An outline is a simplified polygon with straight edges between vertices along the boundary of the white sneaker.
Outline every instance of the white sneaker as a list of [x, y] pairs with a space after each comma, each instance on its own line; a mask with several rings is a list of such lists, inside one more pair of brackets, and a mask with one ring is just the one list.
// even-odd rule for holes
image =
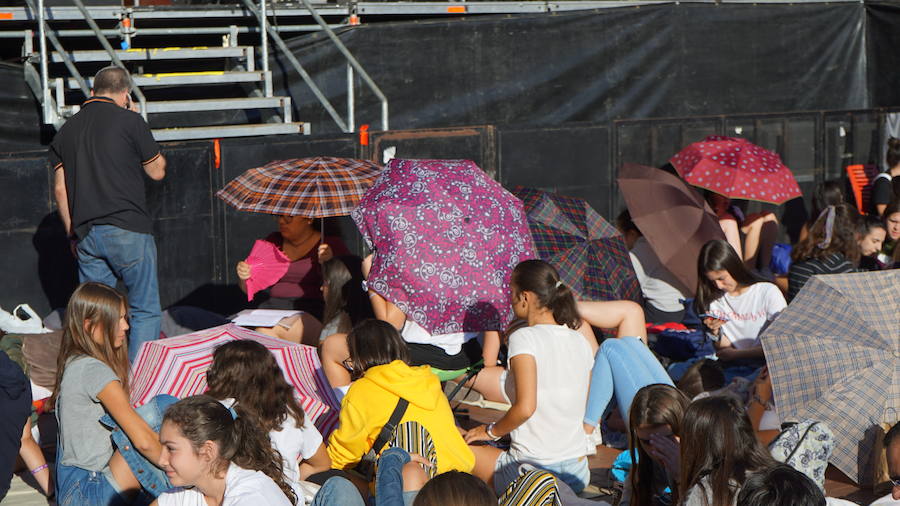
[[600, 426], [598, 425], [592, 433], [586, 435], [586, 455], [595, 455], [597, 452], [597, 446], [602, 445], [602, 431]]

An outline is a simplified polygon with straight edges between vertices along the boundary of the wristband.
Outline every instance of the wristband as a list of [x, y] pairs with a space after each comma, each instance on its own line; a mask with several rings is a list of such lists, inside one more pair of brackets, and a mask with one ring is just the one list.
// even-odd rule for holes
[[50, 467], [46, 463], [30, 471], [31, 474], [34, 475], [39, 472]]
[[494, 441], [501, 439], [501, 436], [496, 436], [493, 432], [493, 428], [495, 424], [495, 423], [492, 422], [486, 426], [485, 432], [490, 439]]

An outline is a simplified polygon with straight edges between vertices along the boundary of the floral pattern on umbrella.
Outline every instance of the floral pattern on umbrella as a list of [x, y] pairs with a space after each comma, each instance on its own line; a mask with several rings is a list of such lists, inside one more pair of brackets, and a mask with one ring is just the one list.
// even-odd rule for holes
[[512, 191], [523, 203], [538, 256], [555, 267], [564, 283], [582, 300], [627, 300], [640, 301], [641, 291], [624, 241], [618, 230], [607, 222], [584, 200], [524, 187], [517, 187]]
[[393, 159], [351, 214], [368, 245], [376, 251], [369, 277], [369, 287], [395, 304], [409, 317], [433, 334], [500, 329], [512, 319], [509, 291], [509, 280], [512, 269], [521, 261], [536, 257], [521, 202], [490, 178], [473, 162], [466, 160], [407, 160]]
[[751, 143], [743, 138], [719, 136], [710, 136], [702, 141], [691, 144], [670, 159], [671, 163], [682, 177], [691, 184], [731, 198], [751, 200], [779, 204], [802, 195], [798, 185], [789, 168], [784, 165], [778, 154]]
[[207, 390], [206, 372], [212, 362], [212, 353], [217, 346], [233, 340], [248, 339], [261, 343], [273, 353], [289, 384], [294, 387], [295, 396], [306, 415], [316, 426], [326, 439], [338, 422], [339, 404], [324, 374], [315, 348], [267, 336], [233, 324], [228, 324], [175, 337], [146, 342], [142, 345], [131, 372], [131, 401], [136, 406], [142, 405], [158, 394], [168, 394], [180, 398], [203, 393]]

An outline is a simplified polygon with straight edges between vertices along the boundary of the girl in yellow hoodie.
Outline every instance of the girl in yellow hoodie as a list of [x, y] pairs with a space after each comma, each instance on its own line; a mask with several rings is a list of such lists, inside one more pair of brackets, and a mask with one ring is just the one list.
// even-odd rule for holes
[[342, 402], [339, 427], [329, 437], [328, 452], [334, 469], [352, 469], [371, 448], [382, 428], [387, 423], [401, 396], [409, 402], [408, 407], [400, 422], [416, 421], [429, 432], [434, 442], [437, 458], [437, 473], [454, 470], [470, 473], [474, 465], [474, 456], [457, 429], [449, 403], [442, 390], [439, 379], [425, 366], [412, 367], [407, 364], [408, 358], [406, 344], [392, 325], [383, 321], [369, 319], [359, 323], [347, 336], [350, 359], [348, 365], [354, 380]]

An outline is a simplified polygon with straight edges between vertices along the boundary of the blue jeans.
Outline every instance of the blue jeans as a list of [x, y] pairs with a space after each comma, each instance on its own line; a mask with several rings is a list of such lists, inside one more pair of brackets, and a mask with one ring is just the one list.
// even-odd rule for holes
[[[96, 471], [90, 471], [76, 467], [57, 464], [56, 469], [56, 477], [57, 505], [64, 506], [98, 505], [103, 506], [124, 506], [128, 504], [103, 473]], [[62, 455], [60, 450], [57, 455], [58, 461]]]
[[128, 290], [130, 331], [128, 342], [128, 355], [130, 361], [134, 361], [141, 346], [145, 342], [158, 339], [160, 333], [161, 313], [158, 289], [157, 270], [157, 254], [155, 242], [152, 235], [133, 232], [110, 225], [94, 225], [86, 236], [79, 241], [76, 249], [78, 258], [80, 282], [95, 281], [115, 288], [118, 279], [122, 280]]
[[[111, 439], [145, 492], [152, 498], [156, 498], [163, 492], [171, 488], [171, 484], [163, 471], [150, 462], [134, 448], [128, 437], [111, 416], [106, 414], [99, 421], [112, 429]], [[147, 403], [134, 410], [147, 424], [154, 432], [159, 433], [166, 409], [179, 400], [169, 394], [161, 394], [154, 397]]]
[[596, 355], [593, 368], [587, 405], [583, 423], [596, 426], [615, 392], [619, 410], [627, 424], [629, 411], [634, 395], [643, 387], [652, 384], [665, 384], [674, 386], [668, 374], [646, 345], [640, 339], [633, 337], [605, 339]]
[[587, 457], [581, 457], [548, 464], [541, 464], [524, 461], [519, 461], [512, 457], [510, 453], [507, 451], [500, 454], [495, 465], [494, 484], [495, 493], [499, 496], [525, 471], [533, 469], [539, 469], [547, 471], [566, 484], [578, 495], [590, 482], [590, 471]]
[[411, 506], [419, 491], [404, 491], [402, 473], [404, 465], [411, 461], [409, 454], [401, 448], [393, 447], [384, 451], [379, 458], [376, 479], [376, 496], [375, 505], [380, 506]]
[[334, 505], [349, 506], [366, 506], [356, 487], [350, 481], [345, 478], [336, 476], [328, 479], [322, 486], [316, 494], [310, 506], [330, 506]]

